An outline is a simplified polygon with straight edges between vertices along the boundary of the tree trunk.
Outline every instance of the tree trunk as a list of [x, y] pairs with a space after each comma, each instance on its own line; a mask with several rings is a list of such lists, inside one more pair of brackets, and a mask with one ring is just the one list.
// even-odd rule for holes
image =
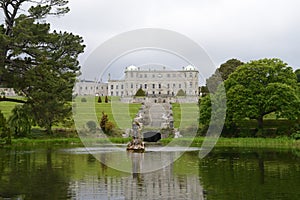
[[46, 127], [46, 131], [48, 135], [53, 135], [52, 126], [53, 125], [47, 125]]
[[256, 134], [257, 137], [262, 137], [263, 135], [263, 116], [259, 116], [257, 119], [258, 126], [258, 130]]
[[257, 119], [258, 125], [258, 129], [261, 130], [263, 129], [263, 116], [259, 116]]

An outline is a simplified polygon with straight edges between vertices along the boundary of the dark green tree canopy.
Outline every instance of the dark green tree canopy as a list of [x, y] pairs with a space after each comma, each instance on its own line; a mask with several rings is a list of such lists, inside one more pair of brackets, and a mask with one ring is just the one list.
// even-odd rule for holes
[[186, 96], [186, 94], [184, 90], [180, 89], [177, 93], [176, 96]]
[[221, 66], [217, 69], [216, 70], [214, 74], [206, 80], [206, 88], [208, 88], [209, 92], [212, 93], [216, 92], [219, 85], [224, 81], [228, 79], [229, 75], [235, 71], [238, 67], [244, 64], [244, 63], [237, 59], [231, 59], [220, 65]]
[[295, 72], [295, 73], [297, 77], [297, 82], [300, 83], [300, 69], [297, 69]]
[[228, 110], [232, 115], [234, 119], [238, 120], [246, 118], [255, 119], [258, 121], [258, 127], [262, 129], [263, 123], [263, 117], [267, 114], [274, 112], [279, 117], [285, 117], [291, 119], [296, 118], [299, 114], [300, 102], [296, 92], [297, 90], [296, 77], [291, 67], [287, 66], [287, 64], [278, 59], [260, 59], [262, 60], [252, 61], [241, 66], [234, 71], [225, 82], [225, 86], [227, 95], [227, 106]]
[[[59, 0], [44, 0], [40, 1], [22, 0], [0, 0], [0, 5], [5, 17], [5, 24], [0, 25], [0, 82], [7, 87], [12, 87], [17, 92], [26, 97], [24, 101], [39, 125], [46, 128], [50, 133], [52, 125], [62, 120], [70, 115], [70, 105], [66, 102], [72, 99], [72, 90], [75, 83], [76, 76], [80, 73], [80, 68], [78, 60], [79, 53], [83, 53], [84, 47], [82, 38], [71, 33], [63, 32], [51, 31], [49, 23], [39, 20], [50, 15], [61, 15], [66, 13], [70, 10], [66, 6], [69, 1]], [[0, 98], [0, 101], [13, 100], [6, 98]], [[29, 5], [30, 7], [28, 11], [23, 9]]]
[[136, 93], [135, 96], [138, 97], [145, 97], [146, 95], [145, 91], [141, 88], [139, 88]]

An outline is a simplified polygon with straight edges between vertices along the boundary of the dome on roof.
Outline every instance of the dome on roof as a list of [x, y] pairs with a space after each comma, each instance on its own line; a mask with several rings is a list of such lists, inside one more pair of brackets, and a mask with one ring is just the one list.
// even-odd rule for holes
[[186, 70], [196, 70], [196, 68], [194, 66], [190, 65], [187, 66], [183, 69]]
[[126, 67], [126, 71], [135, 71], [139, 69], [135, 66], [133, 65], [129, 65], [131, 66]]

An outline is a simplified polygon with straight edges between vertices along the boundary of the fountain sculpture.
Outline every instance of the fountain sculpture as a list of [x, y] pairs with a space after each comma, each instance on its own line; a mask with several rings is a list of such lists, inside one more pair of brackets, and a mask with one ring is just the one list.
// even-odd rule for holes
[[137, 120], [139, 119], [134, 119], [134, 120], [132, 124], [132, 140], [128, 143], [127, 147], [127, 151], [133, 152], [142, 153], [145, 151], [145, 146], [141, 136], [142, 124]]

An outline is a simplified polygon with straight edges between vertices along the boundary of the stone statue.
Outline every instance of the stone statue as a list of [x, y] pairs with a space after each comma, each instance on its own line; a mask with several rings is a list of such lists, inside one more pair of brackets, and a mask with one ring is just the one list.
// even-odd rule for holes
[[133, 121], [132, 126], [132, 141], [127, 145], [127, 149], [128, 151], [139, 152], [144, 152], [145, 148], [144, 143], [142, 140], [141, 134], [142, 126], [140, 122], [135, 118]]

